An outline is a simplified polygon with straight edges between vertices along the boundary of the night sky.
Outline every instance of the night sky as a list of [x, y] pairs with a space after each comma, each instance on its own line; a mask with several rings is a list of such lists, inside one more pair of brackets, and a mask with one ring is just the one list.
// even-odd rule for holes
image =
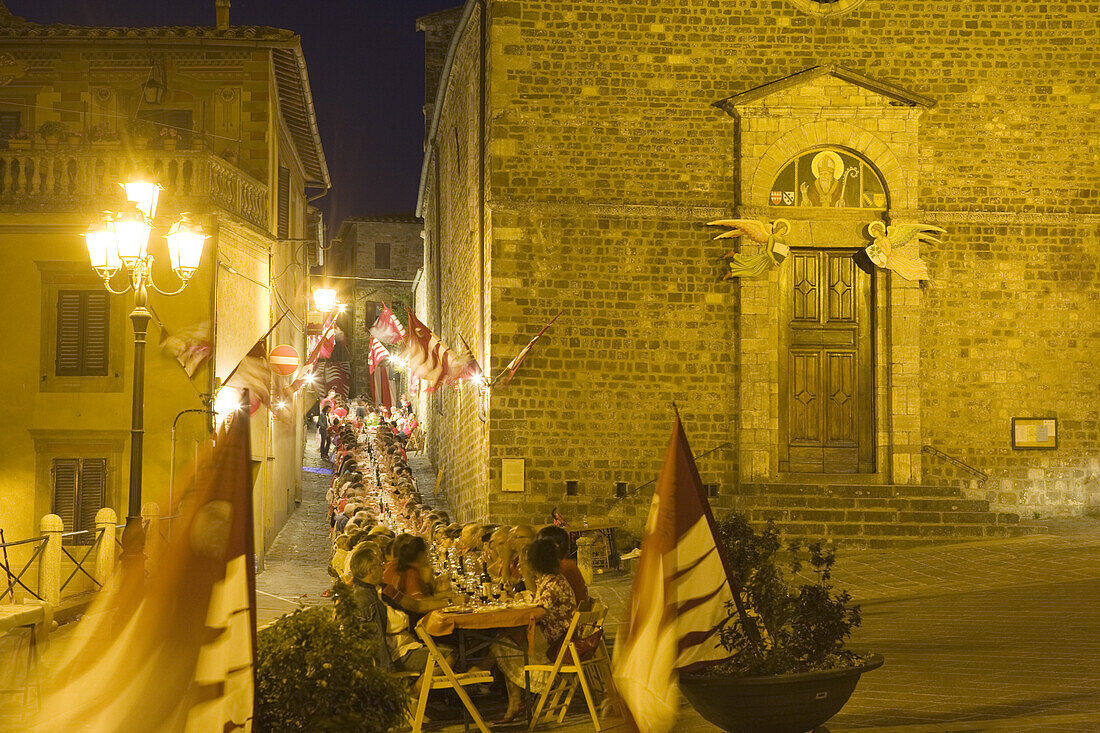
[[[415, 30], [416, 17], [462, 4], [461, 0], [232, 0], [231, 21], [234, 25], [268, 25], [293, 30], [301, 36], [325, 152], [333, 183], [332, 193], [314, 203], [326, 211], [330, 235], [343, 217], [360, 215], [410, 213], [414, 210], [422, 158], [423, 118], [423, 35]], [[214, 25], [215, 0], [3, 0], [12, 13], [32, 22], [111, 26]]]

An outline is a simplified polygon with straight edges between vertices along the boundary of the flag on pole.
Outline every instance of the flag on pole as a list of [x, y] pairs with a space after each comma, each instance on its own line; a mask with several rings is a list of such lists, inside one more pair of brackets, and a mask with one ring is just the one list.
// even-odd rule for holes
[[383, 346], [379, 340], [372, 336], [370, 340], [369, 355], [369, 371], [372, 376], [376, 369], [381, 362], [390, 357], [388, 350]]
[[383, 310], [369, 330], [370, 334], [380, 342], [398, 344], [404, 341], [406, 337], [406, 332], [404, 328], [386, 304], [383, 304]]
[[[60, 731], [180, 731], [184, 733], [246, 731], [253, 718], [255, 639], [255, 599], [249, 418], [236, 414], [218, 434], [214, 446], [202, 460], [193, 485], [182, 497], [171, 541], [158, 562], [149, 565], [147, 581], [134, 583], [125, 579], [110, 594], [111, 603], [95, 605], [71, 633], [78, 638], [87, 625], [95, 642], [67, 653], [64, 665], [49, 664], [41, 688], [39, 714], [19, 730], [37, 733]], [[140, 565], [134, 569], [145, 576]]]
[[561, 310], [557, 315], [539, 331], [506, 367], [507, 375], [504, 379], [503, 385], [508, 385], [528, 355], [536, 341], [538, 341], [561, 315]]
[[732, 655], [720, 643], [719, 631], [729, 619], [731, 603], [740, 607], [741, 599], [735, 595], [723, 554], [717, 545], [714, 521], [681, 421], [677, 414], [646, 524], [640, 558], [628, 607], [627, 632], [615, 646], [614, 682], [632, 717], [636, 729], [644, 733], [663, 733], [672, 729], [679, 709], [678, 672], [691, 671], [729, 659]]
[[440, 385], [471, 375], [471, 370], [476, 368], [476, 362], [470, 353], [458, 354], [448, 347], [409, 311], [409, 331], [404, 354], [409, 366], [410, 377], [418, 377], [427, 383], [424, 387], [425, 391], [432, 392]]
[[326, 319], [316, 344], [311, 351], [306, 361], [305, 366], [309, 366], [314, 364], [318, 358], [328, 358], [335, 347], [338, 329], [335, 324], [335, 312]]
[[193, 377], [198, 368], [212, 355], [213, 351], [211, 340], [211, 325], [209, 320], [187, 326], [174, 333], [169, 332], [162, 322], [160, 325], [161, 330], [160, 345], [162, 350], [171, 355], [176, 359], [189, 377]]
[[254, 414], [263, 405], [271, 405], [271, 381], [272, 373], [267, 359], [266, 336], [258, 341], [230, 374], [223, 383], [223, 387], [230, 387], [250, 394], [250, 414]]

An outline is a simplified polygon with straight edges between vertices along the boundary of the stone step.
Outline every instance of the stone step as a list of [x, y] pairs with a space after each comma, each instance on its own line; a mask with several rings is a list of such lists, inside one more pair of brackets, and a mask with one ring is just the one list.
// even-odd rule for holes
[[893, 509], [851, 510], [754, 508], [743, 512], [747, 514], [750, 522], [814, 522], [831, 525], [842, 524], [857, 524], [950, 525], [1019, 524], [1019, 517], [1014, 514], [999, 514], [987, 511], [909, 511]]
[[945, 512], [953, 511], [984, 512], [989, 510], [989, 504], [986, 500], [966, 499], [959, 497], [934, 498], [930, 497], [891, 497], [887, 498], [871, 497], [794, 496], [793, 495], [776, 496], [722, 497], [713, 503], [718, 506], [742, 510], [779, 508], [784, 509], [851, 510], [874, 510], [879, 509], [901, 511]]
[[962, 496], [958, 488], [940, 486], [884, 484], [880, 485], [864, 484], [802, 484], [778, 483], [776, 484], [743, 484], [731, 493], [736, 496], [786, 496], [790, 495], [820, 497], [875, 498], [888, 498], [901, 497], [922, 498], [953, 497]]
[[959, 525], [945, 525], [901, 523], [836, 524], [826, 525], [814, 522], [800, 522], [789, 521], [775, 523], [785, 539], [828, 540], [839, 546], [853, 548], [866, 548], [909, 547], [921, 545], [964, 542], [988, 539], [1017, 537], [1037, 532], [1039, 528], [1013, 523]]

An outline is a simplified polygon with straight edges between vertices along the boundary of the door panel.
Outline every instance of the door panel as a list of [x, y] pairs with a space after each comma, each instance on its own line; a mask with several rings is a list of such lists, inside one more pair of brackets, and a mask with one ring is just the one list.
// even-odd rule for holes
[[794, 250], [790, 265], [782, 274], [781, 349], [787, 354], [781, 358], [780, 391], [781, 422], [780, 471], [800, 473], [850, 473], [873, 472], [873, 408], [872, 279], [870, 273], [857, 263], [853, 250]]

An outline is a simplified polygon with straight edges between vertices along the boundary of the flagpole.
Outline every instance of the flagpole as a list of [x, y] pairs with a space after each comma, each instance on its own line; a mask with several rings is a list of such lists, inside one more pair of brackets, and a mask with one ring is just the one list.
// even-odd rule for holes
[[[269, 336], [290, 311], [284, 311], [284, 312], [264, 335], [258, 339], [255, 343], [258, 343]], [[233, 377], [243, 361], [243, 356], [242, 358], [226, 378], [222, 382], [223, 385], [227, 383]]]

